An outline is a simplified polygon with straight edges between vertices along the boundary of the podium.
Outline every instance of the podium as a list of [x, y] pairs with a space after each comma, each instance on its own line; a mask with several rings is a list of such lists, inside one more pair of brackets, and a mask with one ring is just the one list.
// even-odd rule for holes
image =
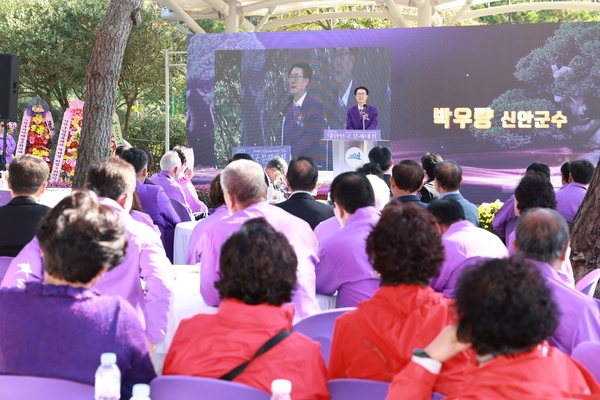
[[374, 146], [375, 142], [381, 140], [381, 130], [349, 130], [339, 129], [335, 130], [327, 129], [324, 132], [323, 140], [332, 141], [333, 175], [334, 177], [341, 173], [348, 171], [353, 171], [368, 161], [368, 153]]

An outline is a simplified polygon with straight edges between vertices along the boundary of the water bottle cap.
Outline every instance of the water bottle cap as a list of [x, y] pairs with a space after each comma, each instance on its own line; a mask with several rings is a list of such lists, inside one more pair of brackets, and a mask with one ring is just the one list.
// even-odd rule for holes
[[272, 381], [271, 388], [272, 393], [281, 393], [290, 394], [292, 390], [292, 385], [291, 381], [284, 379], [277, 379]]
[[135, 396], [142, 397], [149, 397], [150, 393], [150, 386], [146, 384], [134, 384], [132, 390], [132, 394], [135, 398]]
[[115, 364], [117, 359], [117, 357], [115, 353], [102, 353], [101, 356], [101, 363], [102, 365], [106, 365]]

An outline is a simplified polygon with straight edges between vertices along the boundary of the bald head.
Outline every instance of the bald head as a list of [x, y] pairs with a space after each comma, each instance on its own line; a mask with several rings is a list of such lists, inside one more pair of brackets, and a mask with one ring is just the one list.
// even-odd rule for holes
[[231, 194], [238, 202], [244, 206], [266, 200], [266, 194], [267, 188], [262, 167], [255, 162], [247, 160], [238, 160], [230, 163], [221, 173], [221, 184], [223, 191]]
[[516, 229], [516, 244], [519, 255], [523, 257], [548, 263], [552, 263], [558, 260], [563, 254], [569, 242], [569, 229], [566, 220], [559, 213], [554, 210], [545, 208], [534, 208], [528, 210], [519, 217]]
[[434, 177], [438, 184], [441, 193], [458, 191], [462, 182], [462, 169], [456, 162], [449, 160], [437, 163], [434, 169]]
[[291, 161], [287, 173], [287, 182], [292, 191], [306, 191], [311, 192], [315, 189], [318, 179], [318, 170], [317, 165], [311, 157], [301, 156]]

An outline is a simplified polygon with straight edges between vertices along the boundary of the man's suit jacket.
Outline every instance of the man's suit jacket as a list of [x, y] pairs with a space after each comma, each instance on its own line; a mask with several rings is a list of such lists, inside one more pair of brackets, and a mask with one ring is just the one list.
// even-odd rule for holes
[[288, 200], [274, 205], [305, 221], [310, 225], [312, 230], [321, 222], [334, 216], [333, 208], [329, 204], [324, 204], [314, 199], [313, 196], [307, 193], [294, 193]]
[[420, 206], [425, 207], [427, 207], [427, 205], [421, 201], [417, 195], [413, 194], [406, 194], [408, 195], [403, 195], [393, 198], [403, 203], [404, 204], [413, 203]]
[[[356, 105], [349, 108], [347, 112], [346, 129], [363, 130], [363, 118], [361, 113]], [[367, 116], [364, 121], [364, 129], [377, 129], [378, 121], [378, 109], [375, 107], [367, 104], [366, 112]]]
[[478, 209], [476, 205], [470, 202], [466, 199], [459, 193], [451, 193], [443, 196], [444, 199], [453, 199], [458, 201], [462, 206], [465, 213], [466, 220], [470, 221], [474, 225], [478, 227], [479, 225], [478, 213]]
[[294, 117], [294, 104], [289, 106], [285, 116], [284, 131], [284, 145], [291, 145], [291, 157], [308, 156], [312, 157], [319, 166], [324, 166], [325, 158], [325, 146], [322, 142], [324, 126], [323, 106], [321, 102], [307, 94], [300, 108], [298, 116]]
[[38, 203], [31, 197], [25, 196], [20, 196], [14, 198], [4, 206], [0, 207], [0, 256], [5, 256], [14, 257], [21, 251], [24, 246], [32, 240], [37, 232], [40, 222], [46, 215], [50, 209], [49, 207]]

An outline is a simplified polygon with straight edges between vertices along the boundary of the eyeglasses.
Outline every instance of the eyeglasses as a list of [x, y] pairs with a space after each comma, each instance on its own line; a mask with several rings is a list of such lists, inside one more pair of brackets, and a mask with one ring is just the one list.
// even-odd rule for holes
[[299, 81], [299, 80], [304, 78], [304, 75], [290, 75], [288, 78], [289, 81]]
[[356, 96], [367, 96], [367, 94], [365, 93], [360, 92], [356, 93]]

